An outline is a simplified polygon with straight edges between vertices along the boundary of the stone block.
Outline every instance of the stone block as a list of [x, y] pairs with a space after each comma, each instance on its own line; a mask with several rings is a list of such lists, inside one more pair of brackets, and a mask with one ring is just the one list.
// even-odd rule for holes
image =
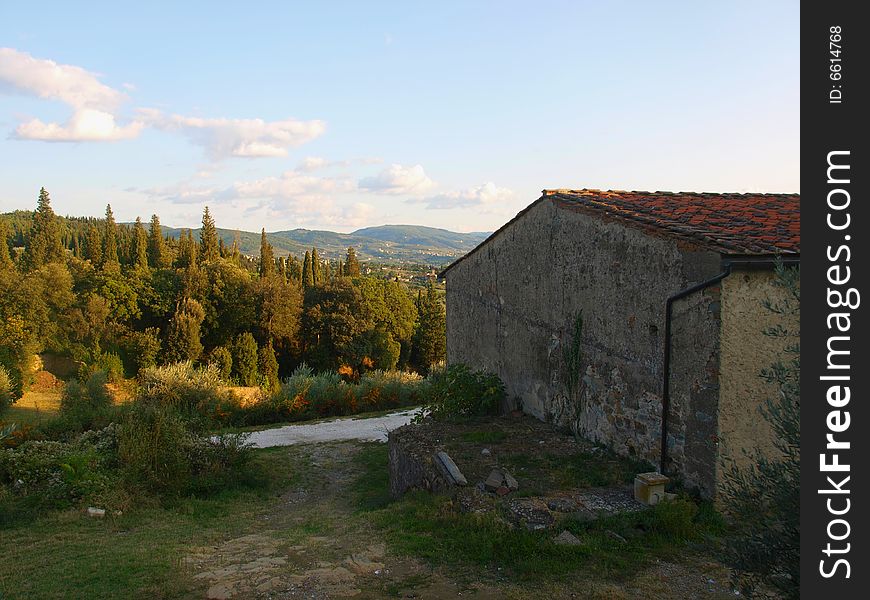
[[637, 501], [650, 506], [655, 505], [665, 498], [665, 485], [669, 482], [669, 478], [657, 472], [642, 473], [637, 475], [634, 481], [634, 496]]
[[467, 480], [461, 472], [456, 464], [446, 452], [442, 451], [435, 452], [435, 463], [445, 476], [449, 482], [455, 485], [462, 486], [467, 485]]

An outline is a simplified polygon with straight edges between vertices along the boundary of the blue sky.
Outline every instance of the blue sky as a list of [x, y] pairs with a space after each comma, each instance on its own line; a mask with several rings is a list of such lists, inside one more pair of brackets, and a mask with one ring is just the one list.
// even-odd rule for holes
[[495, 229], [550, 187], [666, 190], [799, 192], [799, 2], [306, 2], [209, 2], [2, 3], [0, 16], [0, 211], [34, 207], [40, 186], [47, 187], [60, 214], [99, 215], [110, 201], [118, 220], [147, 219], [156, 212], [167, 226], [196, 226], [207, 203], [221, 227], [270, 231], [300, 227], [344, 231], [387, 223], [411, 223], [463, 231]]

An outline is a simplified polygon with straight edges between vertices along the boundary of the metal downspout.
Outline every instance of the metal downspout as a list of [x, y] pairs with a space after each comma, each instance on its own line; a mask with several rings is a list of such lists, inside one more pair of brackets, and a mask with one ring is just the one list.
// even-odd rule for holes
[[668, 298], [666, 304], [664, 340], [663, 379], [662, 400], [661, 451], [660, 473], [664, 475], [668, 451], [667, 437], [668, 433], [668, 421], [670, 409], [670, 370], [671, 336], [672, 307], [674, 302], [721, 281], [732, 273], [732, 264], [726, 264], [723, 272], [714, 277], [676, 293]]

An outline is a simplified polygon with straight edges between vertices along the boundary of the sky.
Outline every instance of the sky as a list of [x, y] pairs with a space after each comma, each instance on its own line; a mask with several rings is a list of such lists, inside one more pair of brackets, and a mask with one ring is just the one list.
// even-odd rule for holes
[[40, 187], [48, 189], [57, 214], [101, 216], [109, 202], [119, 222], [159, 215], [164, 226], [197, 227], [207, 204], [220, 227], [252, 231], [304, 228], [347, 232], [381, 224], [415, 224], [462, 231], [493, 231], [549, 188], [741, 192], [799, 192], [799, 1], [672, 2], [624, 1], [246, 2], [0, 2], [0, 212], [34, 208]]

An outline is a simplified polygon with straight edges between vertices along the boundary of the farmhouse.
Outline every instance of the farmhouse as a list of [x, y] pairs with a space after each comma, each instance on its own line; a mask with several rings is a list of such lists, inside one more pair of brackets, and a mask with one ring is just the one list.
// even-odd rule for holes
[[784, 292], [774, 284], [774, 261], [799, 262], [799, 195], [601, 191], [585, 190], [549, 190], [481, 244], [441, 273], [447, 283], [447, 362], [462, 362], [498, 373], [506, 385], [509, 406], [567, 427], [622, 454], [645, 458], [708, 497], [716, 496], [727, 461], [746, 462], [746, 451], [772, 449], [773, 435], [758, 409], [776, 391], [758, 375], [779, 357], [784, 343], [761, 333], [778, 321], [761, 303]]

